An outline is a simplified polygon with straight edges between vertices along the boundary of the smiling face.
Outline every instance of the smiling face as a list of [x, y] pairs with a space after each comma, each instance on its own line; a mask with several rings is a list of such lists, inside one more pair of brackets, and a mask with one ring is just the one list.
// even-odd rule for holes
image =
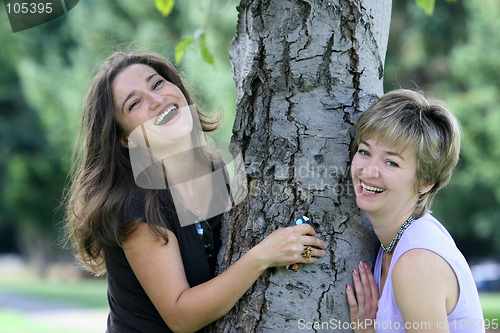
[[[185, 149], [189, 149], [192, 144], [190, 134], [193, 128], [193, 119], [186, 99], [179, 88], [161, 76], [151, 67], [141, 64], [133, 64], [121, 71], [113, 81], [112, 86], [115, 119], [121, 126], [127, 138], [132, 132], [132, 138], [136, 133], [142, 136], [147, 135], [142, 139], [138, 138], [133, 140], [138, 144], [143, 141], [150, 147], [158, 151], [173, 146], [181, 146]], [[122, 144], [127, 145], [125, 138], [121, 138]]]
[[[408, 149], [400, 151], [393, 146], [378, 142], [374, 139], [362, 140], [353, 159], [351, 167], [351, 173], [355, 189], [357, 206], [369, 214], [371, 219], [380, 219], [389, 220], [409, 217], [415, 209], [419, 194], [415, 188], [417, 164], [415, 151]], [[421, 188], [423, 194], [431, 188]]]

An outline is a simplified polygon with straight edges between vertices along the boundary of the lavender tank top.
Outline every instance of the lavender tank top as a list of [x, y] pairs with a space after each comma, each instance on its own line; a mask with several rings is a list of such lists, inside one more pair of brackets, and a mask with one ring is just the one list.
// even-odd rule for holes
[[[406, 230], [396, 246], [383, 291], [378, 303], [378, 311], [376, 316], [375, 327], [375, 332], [405, 332], [405, 324], [394, 298], [392, 282], [392, 271], [395, 263], [405, 252], [417, 248], [430, 250], [444, 258], [454, 271], [457, 277], [459, 285], [459, 296], [457, 304], [453, 312], [448, 315], [448, 324], [451, 332], [485, 332], [482, 310], [476, 286], [467, 262], [456, 246], [450, 234], [431, 214], [427, 213], [412, 223]], [[374, 276], [380, 292], [383, 249], [380, 249], [375, 263]], [[443, 329], [445, 323], [428, 322], [430, 323], [406, 323], [406, 327], [417, 325], [421, 328], [436, 329], [439, 324]]]

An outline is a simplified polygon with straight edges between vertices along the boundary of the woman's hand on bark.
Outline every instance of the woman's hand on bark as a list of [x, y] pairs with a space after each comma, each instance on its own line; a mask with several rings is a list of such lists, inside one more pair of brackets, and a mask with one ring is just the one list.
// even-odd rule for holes
[[[322, 257], [326, 254], [324, 250], [327, 245], [324, 241], [317, 238], [313, 227], [307, 224], [303, 224], [276, 230], [269, 235], [260, 243], [252, 249], [257, 258], [264, 264], [266, 268], [271, 267], [285, 266], [296, 263], [304, 263], [308, 264], [316, 262], [318, 257]], [[311, 246], [311, 250], [310, 257], [304, 256], [307, 246]]]
[[366, 332], [374, 332], [374, 323], [378, 307], [379, 293], [377, 285], [372, 273], [367, 264], [360, 262], [359, 267], [359, 271], [355, 269], [353, 273], [354, 291], [351, 285], [347, 285], [346, 292], [350, 310], [350, 317], [353, 324], [354, 330], [355, 333]]

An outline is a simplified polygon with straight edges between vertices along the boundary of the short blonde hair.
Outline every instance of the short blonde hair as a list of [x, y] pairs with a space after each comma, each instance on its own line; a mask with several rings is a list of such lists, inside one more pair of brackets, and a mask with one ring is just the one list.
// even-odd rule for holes
[[460, 126], [454, 115], [441, 102], [428, 100], [420, 93], [410, 90], [398, 89], [384, 95], [364, 112], [357, 120], [354, 127], [356, 132], [352, 148], [353, 155], [357, 150], [362, 140], [372, 139], [394, 146], [401, 150], [410, 149], [416, 153], [417, 165], [415, 187], [415, 191], [422, 186], [435, 183], [430, 191], [420, 195], [414, 213], [415, 218], [422, 216], [430, 209], [435, 194], [449, 182], [452, 172], [458, 161], [460, 149]]

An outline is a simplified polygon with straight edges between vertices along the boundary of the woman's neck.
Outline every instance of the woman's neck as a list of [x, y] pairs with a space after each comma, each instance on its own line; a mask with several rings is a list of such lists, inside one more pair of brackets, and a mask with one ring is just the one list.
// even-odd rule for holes
[[[200, 218], [205, 219], [208, 217], [210, 201], [212, 197], [212, 181], [210, 164], [195, 153], [195, 150], [191, 150], [176, 155], [172, 158], [164, 159], [162, 162], [165, 169], [169, 189], [175, 194], [180, 201], [176, 202], [176, 207], [183, 207]], [[185, 225], [194, 221], [181, 221], [181, 225]]]
[[162, 163], [165, 169], [166, 175], [169, 181], [173, 184], [179, 184], [187, 182], [196, 178], [199, 172], [200, 164], [195, 156], [195, 151], [192, 149], [186, 151], [178, 153], [174, 155], [167, 158], [162, 159]]
[[413, 208], [411, 209], [402, 211], [384, 215], [385, 216], [380, 216], [373, 214], [368, 214], [373, 227], [375, 233], [380, 242], [386, 247], [390, 244], [402, 226], [405, 222], [413, 213]]
[[185, 153], [192, 152], [196, 147], [193, 141], [192, 135], [188, 135], [187, 137], [181, 139], [174, 142], [169, 143], [168, 146], [163, 146], [160, 144], [155, 145], [150, 148], [150, 151], [154, 158], [159, 161], [161, 160], [170, 159], [174, 160], [180, 158], [185, 158]]

